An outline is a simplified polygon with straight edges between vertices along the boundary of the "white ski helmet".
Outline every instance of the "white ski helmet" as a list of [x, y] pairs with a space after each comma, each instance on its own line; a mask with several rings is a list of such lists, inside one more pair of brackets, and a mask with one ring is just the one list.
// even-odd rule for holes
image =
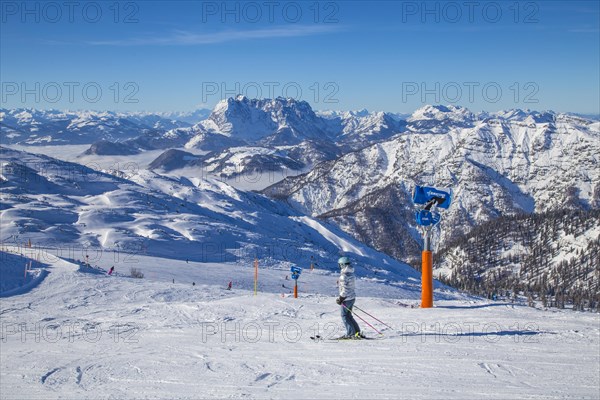
[[338, 263], [339, 265], [343, 265], [350, 264], [350, 259], [348, 257], [344, 256], [338, 259]]

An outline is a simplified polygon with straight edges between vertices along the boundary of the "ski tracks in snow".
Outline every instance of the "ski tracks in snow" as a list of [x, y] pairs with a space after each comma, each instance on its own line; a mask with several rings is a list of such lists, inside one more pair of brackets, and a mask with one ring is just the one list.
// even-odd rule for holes
[[91, 365], [83, 368], [78, 365], [74, 367], [65, 367], [67, 366], [53, 368], [41, 376], [40, 380], [43, 385], [53, 388], [56, 388], [60, 386], [73, 383], [79, 387], [84, 388], [82, 382], [88, 370], [94, 366]]
[[493, 363], [481, 362], [476, 364], [489, 375], [496, 379], [506, 382], [508, 384], [519, 387], [524, 387], [533, 388], [533, 386], [522, 380], [522, 378], [529, 375], [526, 371], [520, 368], [499, 363]]

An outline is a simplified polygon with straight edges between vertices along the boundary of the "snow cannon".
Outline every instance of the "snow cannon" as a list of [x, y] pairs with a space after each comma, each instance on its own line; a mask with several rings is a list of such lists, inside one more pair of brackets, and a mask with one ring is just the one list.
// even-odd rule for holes
[[295, 266], [291, 266], [290, 271], [293, 275], [291, 276], [295, 283], [294, 288], [294, 298], [298, 298], [298, 283], [297, 283], [302, 270], [300, 267]]
[[424, 246], [422, 253], [422, 297], [421, 308], [429, 308], [433, 307], [433, 284], [432, 265], [431, 236], [431, 229], [441, 221], [441, 215], [437, 210], [439, 209], [444, 210], [450, 207], [452, 200], [452, 195], [450, 190], [443, 190], [431, 187], [417, 185], [413, 192], [413, 203], [421, 208], [416, 213], [416, 223], [423, 228]]

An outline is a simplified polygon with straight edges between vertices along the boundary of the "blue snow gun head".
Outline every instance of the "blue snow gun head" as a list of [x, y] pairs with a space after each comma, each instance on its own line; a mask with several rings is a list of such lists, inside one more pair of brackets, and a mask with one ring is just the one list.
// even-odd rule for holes
[[436, 206], [443, 209], [448, 209], [451, 203], [452, 197], [449, 192], [434, 188], [430, 187], [422, 186], [416, 186], [413, 195], [413, 203], [420, 205], [425, 205], [425, 209], [428, 210], [434, 205], [438, 205]]

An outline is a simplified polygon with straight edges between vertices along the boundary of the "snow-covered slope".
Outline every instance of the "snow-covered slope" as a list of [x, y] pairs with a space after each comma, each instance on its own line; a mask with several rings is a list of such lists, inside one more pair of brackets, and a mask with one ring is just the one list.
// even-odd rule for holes
[[[416, 302], [414, 292], [375, 281], [359, 280], [357, 306], [386, 323], [389, 327], [354, 309], [384, 335], [380, 337], [364, 321], [358, 320], [363, 332], [376, 340], [350, 341], [331, 340], [342, 333], [338, 307], [334, 301], [336, 277], [318, 269], [302, 272], [298, 299], [291, 298], [288, 270], [259, 267], [259, 292], [253, 297], [253, 268], [246, 266], [190, 262], [142, 256], [117, 262], [110, 253], [106, 264], [116, 264], [115, 277], [64, 259], [54, 258], [43, 282], [29, 292], [1, 299], [2, 331], [0, 359], [3, 398], [18, 399], [45, 398], [239, 398], [404, 398], [439, 399], [596, 398], [599, 389], [600, 341], [597, 315], [568, 311], [546, 312], [510, 303], [491, 303], [460, 296], [445, 300], [439, 296], [434, 309], [411, 308]], [[144, 279], [128, 278], [131, 265], [143, 269]], [[225, 290], [228, 280], [233, 280], [233, 290]], [[317, 333], [323, 338], [319, 342], [309, 339]]]
[[307, 264], [311, 258], [324, 267], [335, 268], [338, 255], [346, 252], [359, 263], [359, 274], [371, 275], [380, 270], [383, 275], [392, 274], [398, 279], [417, 276], [411, 268], [369, 248], [346, 235], [333, 226], [322, 225], [317, 229], [306, 219], [299, 219], [302, 215], [285, 206], [258, 194], [239, 191], [224, 183], [213, 179], [169, 177], [145, 170], [106, 171], [117, 175], [96, 171], [78, 164], [59, 161], [48, 157], [0, 147], [2, 166], [2, 200], [1, 225], [3, 242], [17, 243], [29, 240], [40, 245], [71, 249], [79, 255], [108, 251], [122, 251], [138, 254], [148, 254], [202, 261], [227, 261], [248, 263], [256, 257], [269, 264], [288, 262]]

